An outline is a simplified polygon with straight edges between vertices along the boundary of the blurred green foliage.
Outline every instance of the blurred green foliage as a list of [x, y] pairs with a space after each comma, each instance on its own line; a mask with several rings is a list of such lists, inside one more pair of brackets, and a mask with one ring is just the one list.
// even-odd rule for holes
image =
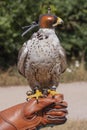
[[75, 60], [76, 59], [80, 60], [82, 62], [87, 61], [87, 0], [77, 0], [73, 1], [69, 0], [26, 0], [14, 0], [16, 1], [8, 0], [0, 0], [0, 67], [2, 68], [6, 68], [15, 64], [16, 64], [17, 60], [18, 51], [19, 49], [22, 45], [25, 40], [28, 40], [31, 35], [35, 30], [34, 30], [30, 32], [23, 38], [21, 36], [22, 31], [21, 27], [32, 23], [32, 21], [38, 21], [40, 14], [43, 14], [47, 12], [47, 9], [49, 5], [50, 5], [52, 12], [63, 19], [65, 24], [64, 25], [63, 27], [57, 27], [56, 30], [58, 36], [60, 40], [66, 51], [67, 56], [70, 62], [74, 56]]

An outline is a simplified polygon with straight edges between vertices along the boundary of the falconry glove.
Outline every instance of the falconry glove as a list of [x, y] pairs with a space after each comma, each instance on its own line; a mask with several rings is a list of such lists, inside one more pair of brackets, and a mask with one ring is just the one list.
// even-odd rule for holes
[[51, 95], [49, 95], [46, 97], [39, 98], [38, 104], [35, 98], [30, 99], [28, 102], [22, 103], [7, 109], [0, 112], [0, 130], [35, 130], [40, 128], [41, 127], [45, 127], [47, 125], [55, 125], [64, 124], [66, 121], [67, 108], [67, 104], [63, 99], [63, 95], [61, 94], [56, 94], [54, 98], [53, 99]]

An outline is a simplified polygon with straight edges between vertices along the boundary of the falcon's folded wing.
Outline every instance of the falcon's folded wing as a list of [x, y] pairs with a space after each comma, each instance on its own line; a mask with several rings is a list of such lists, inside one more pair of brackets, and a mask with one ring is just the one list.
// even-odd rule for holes
[[24, 43], [22, 47], [19, 52], [18, 56], [18, 60], [17, 67], [19, 72], [24, 76], [25, 76], [25, 61], [27, 57], [28, 50], [27, 47], [27, 43]]

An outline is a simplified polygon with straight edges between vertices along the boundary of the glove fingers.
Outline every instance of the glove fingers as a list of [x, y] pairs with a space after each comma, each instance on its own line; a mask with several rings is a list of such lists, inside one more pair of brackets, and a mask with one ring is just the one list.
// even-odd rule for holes
[[24, 112], [25, 117], [28, 116], [29, 116], [35, 113], [36, 112], [37, 112], [43, 109], [44, 108], [45, 108], [54, 103], [55, 104], [57, 102], [62, 102], [63, 98], [63, 95], [62, 94], [58, 94], [55, 98], [51, 98], [53, 97], [49, 95], [48, 97], [44, 98], [39, 98], [38, 103], [37, 103], [36, 99], [33, 98], [27, 102], [25, 107]]
[[24, 111], [24, 116], [27, 117], [34, 114], [35, 113], [39, 111], [53, 103], [54, 103], [54, 100], [52, 100], [49, 98], [40, 98], [38, 104], [36, 100], [37, 99], [33, 99], [26, 104]]
[[53, 125], [57, 124], [55, 125], [64, 124], [67, 120], [68, 119], [64, 116], [60, 117], [55, 116], [57, 117], [53, 116], [55, 117], [48, 115], [47, 117], [46, 114], [44, 118], [46, 119], [42, 120], [42, 124], [44, 125], [49, 124], [55, 124]]
[[68, 105], [67, 102], [63, 101], [61, 102], [57, 102], [55, 106], [53, 107], [57, 109], [63, 108], [67, 108]]
[[62, 109], [58, 110], [57, 109], [54, 109], [50, 110], [50, 111], [46, 113], [46, 115], [50, 115], [52, 118], [52, 116], [55, 117], [63, 117], [67, 115], [68, 113], [66, 109]]
[[52, 118], [48, 118], [49, 122], [48, 120], [48, 124], [57, 124], [55, 125], [64, 124], [67, 120], [67, 118], [66, 117], [62, 117], [62, 118], [57, 117], [56, 119]]
[[45, 122], [45, 126], [47, 124], [58, 124], [56, 125], [60, 124], [64, 124], [65, 123], [67, 119], [66, 118], [66, 114], [67, 116], [68, 112], [66, 108], [67, 108], [67, 103], [66, 102], [62, 100], [61, 102], [56, 102], [56, 103], [51, 105], [43, 110], [44, 111], [44, 115], [43, 113], [45, 120], [43, 120], [43, 125]]
[[[38, 99], [38, 104], [35, 98], [33, 98], [27, 102], [25, 107], [24, 110], [24, 116], [28, 119], [32, 118], [34, 126], [35, 124], [35, 120], [38, 120], [38, 125], [36, 125], [36, 128], [41, 126], [43, 125], [45, 126], [51, 124], [52, 126], [52, 124], [54, 125], [63, 124], [65, 123], [67, 119], [66, 118], [67, 112], [68, 114], [66, 107], [67, 109], [67, 103], [64, 101], [63, 100], [64, 98], [62, 94], [58, 94], [54, 96], [56, 97], [52, 98], [52, 95], [49, 94], [45, 99], [45, 97], [41, 98]], [[36, 117], [34, 116], [35, 114], [36, 116]], [[29, 117], [31, 118], [28, 118]], [[34, 117], [36, 118], [33, 118]]]

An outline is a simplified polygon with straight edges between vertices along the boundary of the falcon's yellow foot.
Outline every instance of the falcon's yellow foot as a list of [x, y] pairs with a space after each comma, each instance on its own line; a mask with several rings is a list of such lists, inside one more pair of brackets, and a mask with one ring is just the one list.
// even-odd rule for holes
[[48, 92], [51, 96], [52, 94], [53, 99], [57, 93], [58, 95], [58, 92], [56, 92], [56, 88], [50, 88], [52, 89], [48, 89]]
[[36, 93], [28, 96], [27, 95], [27, 100], [32, 98], [36, 98], [37, 102], [40, 96], [41, 98], [43, 96], [42, 92], [41, 92], [38, 90], [37, 90], [34, 92]]

